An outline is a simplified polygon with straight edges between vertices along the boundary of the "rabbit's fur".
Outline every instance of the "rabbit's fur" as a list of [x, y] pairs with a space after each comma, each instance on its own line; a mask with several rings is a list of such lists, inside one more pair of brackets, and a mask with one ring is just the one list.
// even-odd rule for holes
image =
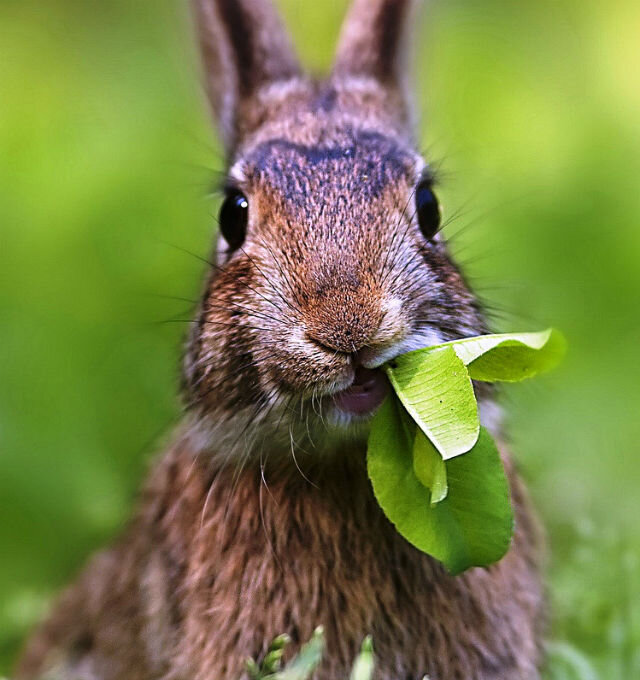
[[[412, 198], [416, 183], [428, 170], [413, 143], [406, 73], [406, 33], [415, 3], [408, 0], [355, 0], [346, 18], [333, 71], [322, 83], [303, 75], [275, 12], [267, 0], [196, 0], [195, 13], [206, 70], [207, 89], [228, 153], [228, 183], [242, 190], [250, 203], [245, 245], [232, 251], [221, 238], [183, 364], [186, 418], [147, 481], [135, 518], [116, 545], [95, 557], [28, 643], [16, 677], [33, 679], [47, 669], [68, 680], [238, 680], [248, 656], [260, 656], [277, 633], [289, 632], [296, 648], [322, 623], [329, 648], [317, 680], [343, 680], [365, 634], [372, 634], [378, 657], [377, 680], [508, 680], [535, 680], [539, 675], [543, 599], [539, 572], [540, 540], [524, 491], [503, 448], [516, 516], [515, 538], [505, 559], [488, 569], [473, 569], [454, 579], [442, 566], [407, 543], [387, 521], [373, 497], [365, 467], [366, 421], [338, 412], [325, 397], [353, 381], [353, 357], [370, 368], [410, 349], [487, 330], [479, 306], [449, 255], [440, 235], [429, 241], [418, 230]], [[491, 393], [480, 394], [484, 413], [491, 411]]]

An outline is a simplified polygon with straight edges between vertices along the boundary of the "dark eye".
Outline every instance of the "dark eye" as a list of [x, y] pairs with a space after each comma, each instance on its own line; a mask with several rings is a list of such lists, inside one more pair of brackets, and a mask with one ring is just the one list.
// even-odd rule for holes
[[249, 206], [247, 198], [239, 191], [233, 190], [228, 192], [220, 209], [219, 218], [219, 224], [221, 233], [229, 245], [230, 250], [235, 250], [243, 244], [245, 239], [248, 219], [248, 210]]
[[439, 230], [441, 223], [441, 215], [439, 203], [432, 189], [429, 181], [424, 180], [417, 186], [415, 194], [416, 212], [420, 228], [425, 238], [429, 240], [433, 238]]

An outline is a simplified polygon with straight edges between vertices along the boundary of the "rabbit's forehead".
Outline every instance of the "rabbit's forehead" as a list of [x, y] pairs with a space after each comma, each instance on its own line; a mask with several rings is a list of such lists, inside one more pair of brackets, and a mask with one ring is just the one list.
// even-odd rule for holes
[[288, 138], [276, 136], [259, 142], [244, 157], [240, 171], [252, 189], [277, 195], [282, 200], [296, 204], [304, 203], [309, 197], [323, 195], [328, 201], [334, 194], [344, 200], [360, 200], [369, 201], [381, 197], [388, 189], [395, 190], [408, 184], [412, 184], [420, 173], [423, 162], [411, 149], [377, 130], [361, 130], [347, 129], [334, 134], [320, 135], [319, 139], [293, 141]]

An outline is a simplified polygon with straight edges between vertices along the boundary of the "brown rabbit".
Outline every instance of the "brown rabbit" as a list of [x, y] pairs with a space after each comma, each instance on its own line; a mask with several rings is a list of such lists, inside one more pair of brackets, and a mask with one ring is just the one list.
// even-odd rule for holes
[[[517, 519], [512, 548], [499, 564], [452, 578], [441, 565], [406, 542], [383, 515], [372, 494], [365, 467], [367, 423], [389, 390], [378, 366], [406, 350], [486, 331], [479, 304], [451, 259], [439, 232], [440, 215], [430, 170], [415, 149], [406, 73], [407, 34], [416, 4], [408, 0], [355, 0], [346, 19], [331, 75], [320, 83], [302, 73], [276, 14], [267, 0], [196, 0], [195, 13], [206, 70], [207, 89], [227, 150], [226, 197], [220, 212], [221, 237], [184, 359], [185, 418], [146, 484], [134, 521], [112, 548], [96, 556], [30, 640], [17, 669], [17, 678], [55, 677], [72, 680], [239, 680], [248, 656], [260, 657], [276, 634], [290, 633], [293, 651], [322, 623], [328, 650], [317, 680], [343, 680], [365, 635], [372, 634], [377, 652], [377, 680], [519, 680], [539, 678], [543, 598], [539, 571], [540, 539], [522, 487], [503, 449]], [[499, 438], [491, 392], [479, 394], [483, 419]]]

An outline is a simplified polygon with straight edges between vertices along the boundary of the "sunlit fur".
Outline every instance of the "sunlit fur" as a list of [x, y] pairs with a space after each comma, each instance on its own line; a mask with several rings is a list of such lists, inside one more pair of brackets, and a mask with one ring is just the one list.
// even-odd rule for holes
[[111, 548], [94, 557], [28, 642], [15, 676], [30, 680], [51, 669], [60, 680], [240, 680], [247, 656], [261, 657], [276, 634], [289, 633], [294, 653], [320, 623], [326, 628], [327, 654], [313, 680], [344, 680], [365, 635], [372, 634], [377, 653], [376, 680], [539, 680], [544, 611], [540, 569], [542, 546], [535, 519], [500, 435], [499, 412], [488, 390], [478, 392], [482, 420], [497, 437], [510, 485], [516, 523], [511, 549], [498, 564], [453, 578], [442, 565], [409, 544], [388, 521], [374, 497], [365, 469], [368, 418], [337, 411], [330, 395], [352, 384], [354, 351], [366, 367], [375, 367], [408, 350], [486, 331], [479, 307], [439, 236], [427, 241], [415, 219], [414, 190], [419, 180], [430, 176], [430, 168], [415, 150], [406, 64], [406, 37], [415, 3], [408, 0], [354, 0], [343, 28], [332, 74], [320, 82], [304, 76], [278, 17], [267, 0], [194, 0], [196, 23], [205, 66], [206, 87], [228, 157], [227, 185], [245, 193], [250, 207], [246, 242], [232, 253], [222, 238], [210, 262], [204, 294], [187, 346], [183, 375], [185, 417], [147, 479], [134, 519]]

